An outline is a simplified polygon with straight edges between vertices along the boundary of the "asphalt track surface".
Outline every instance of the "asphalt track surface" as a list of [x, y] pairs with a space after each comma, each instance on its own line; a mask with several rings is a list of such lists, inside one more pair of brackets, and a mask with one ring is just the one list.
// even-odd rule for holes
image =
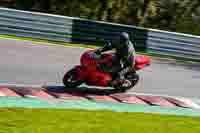
[[[75, 47], [65, 47], [61, 45], [55, 45], [44, 43], [39, 43], [28, 41], [9, 39], [0, 38], [0, 84], [15, 84], [38, 85], [62, 85], [62, 78], [65, 72], [74, 66], [74, 65], [79, 64], [79, 56], [87, 49]], [[159, 59], [152, 59], [152, 65], [139, 72], [141, 79], [137, 86], [130, 90], [130, 92], [158, 94], [176, 96], [192, 97], [199, 98], [200, 96], [200, 63], [186, 63], [178, 62], [173, 60]]]

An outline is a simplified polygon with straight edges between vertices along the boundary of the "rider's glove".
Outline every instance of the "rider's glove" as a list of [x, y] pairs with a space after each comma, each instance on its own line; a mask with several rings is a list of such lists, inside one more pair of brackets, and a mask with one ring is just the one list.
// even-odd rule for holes
[[99, 49], [97, 49], [94, 53], [98, 55], [102, 54], [101, 53], [101, 50]]

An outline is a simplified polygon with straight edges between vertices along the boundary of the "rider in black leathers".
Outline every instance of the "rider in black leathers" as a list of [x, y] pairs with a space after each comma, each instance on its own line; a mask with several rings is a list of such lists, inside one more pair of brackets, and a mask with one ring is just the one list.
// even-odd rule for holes
[[106, 51], [114, 49], [116, 50], [115, 54], [113, 58], [112, 65], [113, 63], [111, 72], [113, 75], [114, 79], [124, 79], [125, 74], [131, 69], [129, 68], [133, 68], [135, 61], [135, 51], [134, 46], [130, 40], [129, 35], [128, 33], [124, 32], [123, 32], [119, 34], [120, 35], [116, 37], [118, 38], [113, 41], [115, 42], [107, 42], [107, 44], [102, 48], [97, 49], [95, 53], [97, 54], [101, 54], [102, 52], [106, 52]]

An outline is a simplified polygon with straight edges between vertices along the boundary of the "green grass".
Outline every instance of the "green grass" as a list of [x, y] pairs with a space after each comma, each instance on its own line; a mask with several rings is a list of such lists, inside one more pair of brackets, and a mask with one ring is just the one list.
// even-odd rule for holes
[[36, 42], [46, 43], [53, 44], [58, 44], [66, 46], [82, 47], [85, 48], [96, 48], [99, 46], [92, 45], [78, 44], [74, 44], [62, 42], [56, 41], [51, 41], [44, 39], [37, 39], [26, 37], [21, 37], [6, 35], [0, 35], [1, 38], [8, 38], [22, 40], [26, 40]]
[[0, 133], [199, 133], [200, 131], [200, 125], [199, 127], [200, 117], [186, 117], [161, 115], [157, 115], [138, 113], [119, 113], [108, 111], [93, 111], [73, 110], [43, 109], [28, 109], [0, 108]]

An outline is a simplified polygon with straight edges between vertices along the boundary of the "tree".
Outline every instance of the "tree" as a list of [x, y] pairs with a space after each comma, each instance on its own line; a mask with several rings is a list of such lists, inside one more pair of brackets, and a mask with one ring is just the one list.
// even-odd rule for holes
[[152, 28], [189, 33], [200, 34], [199, 30], [200, 20], [200, 0], [44, 0], [1, 0], [0, 3], [3, 6], [33, 11], [37, 11], [62, 15], [79, 17], [89, 19], [127, 24]]

